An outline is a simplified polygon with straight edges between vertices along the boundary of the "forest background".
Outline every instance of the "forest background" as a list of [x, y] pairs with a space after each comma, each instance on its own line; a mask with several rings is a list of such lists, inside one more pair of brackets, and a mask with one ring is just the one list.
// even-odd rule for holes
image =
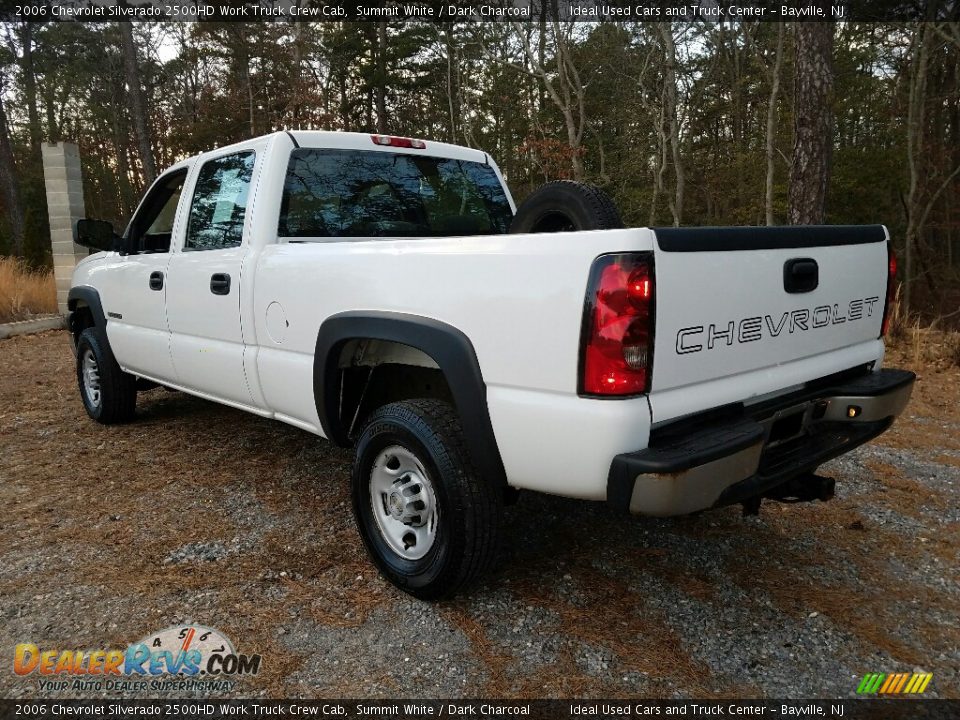
[[187, 156], [280, 128], [375, 132], [447, 141], [483, 149], [495, 157], [518, 201], [545, 180], [572, 178], [601, 186], [615, 198], [627, 225], [738, 225], [884, 223], [900, 257], [901, 313], [946, 325], [960, 323], [960, 26], [953, 22], [854, 23], [766, 22], [562, 23], [547, 21], [522, 23], [336, 22], [312, 23], [0, 23], [0, 254], [17, 256], [21, 265], [42, 269], [51, 263], [40, 146], [43, 142], [69, 140], [80, 144], [88, 215], [124, 226], [146, 185], [165, 167]]

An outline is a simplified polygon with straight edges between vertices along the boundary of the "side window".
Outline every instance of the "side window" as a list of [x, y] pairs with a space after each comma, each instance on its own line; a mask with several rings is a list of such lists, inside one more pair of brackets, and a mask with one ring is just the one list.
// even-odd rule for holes
[[187, 173], [185, 169], [172, 172], [162, 178], [153, 186], [130, 225], [128, 243], [131, 253], [162, 253], [169, 252], [173, 225], [179, 201]]
[[184, 246], [184, 250], [209, 250], [236, 247], [241, 244], [248, 194], [255, 158], [254, 151], [246, 151], [207, 161], [200, 169], [193, 196]]

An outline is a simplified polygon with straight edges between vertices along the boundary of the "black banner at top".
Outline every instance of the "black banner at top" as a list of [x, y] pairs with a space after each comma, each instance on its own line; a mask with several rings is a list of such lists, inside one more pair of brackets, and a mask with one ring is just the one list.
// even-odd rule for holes
[[690, 719], [725, 717], [774, 718], [805, 718], [851, 720], [945, 720], [957, 717], [960, 701], [954, 700], [637, 700], [511, 700], [505, 699], [473, 700], [228, 700], [191, 698], [183, 700], [140, 700], [118, 699], [86, 700], [0, 700], [0, 718], [21, 718], [25, 720], [55, 720], [67, 717], [94, 718], [98, 720], [135, 717], [150, 717], [159, 720], [185, 720], [233, 718], [290, 718], [315, 717], [333, 720], [366, 720], [372, 717], [398, 720], [486, 718], [494, 720], [626, 720], [672, 716]]
[[806, 21], [829, 22], [854, 21], [891, 21], [960, 20], [959, 0], [745, 0], [738, 2], [722, 0], [513, 0], [396, 0], [259, 0], [255, 2], [222, 0], [0, 0], [0, 16], [3, 20], [96, 22], [141, 21], [168, 22], [247, 22], [270, 21], [295, 22], [380, 21], [467, 22], [539, 22], [546, 19], [567, 22], [705, 21], [710, 22], [733, 21]]

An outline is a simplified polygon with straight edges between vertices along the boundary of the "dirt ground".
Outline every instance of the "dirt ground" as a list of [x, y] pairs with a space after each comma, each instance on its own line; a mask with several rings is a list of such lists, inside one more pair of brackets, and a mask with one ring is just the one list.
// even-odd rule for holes
[[839, 480], [835, 501], [787, 506], [766, 502], [758, 517], [743, 518], [738, 507], [671, 520], [618, 517], [600, 505], [529, 494], [509, 509], [500, 569], [473, 591], [451, 602], [430, 605], [411, 600], [381, 579], [368, 562], [353, 526], [348, 489], [350, 453], [298, 430], [181, 394], [156, 389], [140, 396], [136, 423], [105, 429], [86, 418], [77, 394], [66, 333], [54, 332], [0, 341], [0, 617], [0, 697], [83, 696], [75, 691], [39, 691], [35, 674], [22, 679], [9, 671], [15, 644], [32, 641], [45, 649], [119, 648], [171, 625], [193, 622], [223, 630], [241, 652], [262, 654], [261, 674], [238, 681], [230, 696], [319, 697], [851, 697], [865, 672], [932, 671], [927, 696], [960, 698], [960, 369], [910, 349], [890, 353], [890, 366], [922, 364], [913, 402], [892, 432], [821, 470]]

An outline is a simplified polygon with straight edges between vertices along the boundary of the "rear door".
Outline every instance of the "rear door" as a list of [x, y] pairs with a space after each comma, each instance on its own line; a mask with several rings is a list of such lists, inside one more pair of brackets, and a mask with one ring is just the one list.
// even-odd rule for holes
[[250, 149], [200, 159], [195, 178], [182, 248], [170, 258], [166, 291], [168, 320], [171, 334], [171, 353], [179, 384], [189, 389], [229, 402], [248, 406], [253, 404], [244, 372], [244, 347], [241, 324], [240, 299], [241, 266], [249, 245], [245, 233], [249, 214], [247, 210], [257, 153]]
[[[856, 354], [851, 350], [860, 346], [876, 351], [874, 343], [880, 335], [887, 281], [887, 232], [882, 226], [801, 226], [765, 228], [656, 229], [656, 333], [651, 402], [655, 421], [678, 412], [676, 402], [657, 404], [657, 397], [686, 388], [690, 397], [696, 396], [695, 386], [741, 383], [740, 391], [717, 394], [716, 400], [737, 401], [837, 371]], [[681, 405], [697, 410], [688, 397]]]

